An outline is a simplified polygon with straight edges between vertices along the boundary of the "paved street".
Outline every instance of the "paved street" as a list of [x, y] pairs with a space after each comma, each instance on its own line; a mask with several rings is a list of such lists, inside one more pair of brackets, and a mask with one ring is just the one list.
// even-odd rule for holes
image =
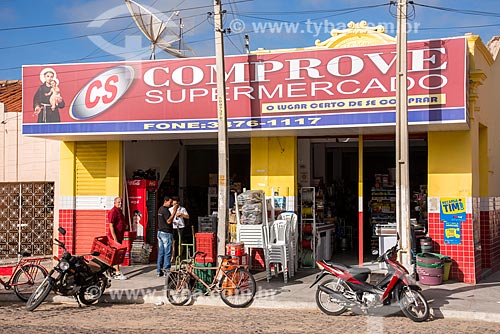
[[354, 316], [350, 313], [339, 317], [329, 317], [317, 311], [290, 309], [234, 309], [227, 307], [190, 306], [176, 307], [170, 305], [138, 304], [99, 304], [95, 306], [79, 308], [76, 303], [44, 303], [35, 312], [27, 312], [22, 303], [0, 303], [0, 321], [2, 332], [11, 334], [44, 333], [118, 333], [122, 334], [155, 331], [163, 333], [278, 333], [369, 333], [378, 334], [393, 333], [438, 334], [442, 333], [465, 334], [479, 333], [486, 334], [500, 334], [500, 323], [451, 319], [436, 319], [423, 323], [415, 323], [400, 315], [383, 318], [377, 317]]

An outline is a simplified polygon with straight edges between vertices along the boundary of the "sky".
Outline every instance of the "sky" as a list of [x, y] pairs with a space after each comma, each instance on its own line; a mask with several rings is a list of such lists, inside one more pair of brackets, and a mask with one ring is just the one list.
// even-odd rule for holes
[[[22, 79], [22, 66], [36, 64], [58, 64], [121, 61], [147, 59], [151, 57], [151, 43], [138, 28], [128, 10], [124, 0], [68, 0], [64, 1], [44, 0], [0, 0], [0, 80]], [[396, 8], [387, 0], [222, 0], [224, 14], [224, 28], [231, 28], [225, 35], [225, 54], [245, 54], [245, 35], [248, 35], [249, 49], [254, 50], [259, 48], [272, 49], [315, 46], [315, 41], [329, 39], [331, 29], [345, 29], [349, 21], [366, 21], [370, 26], [383, 25], [389, 35], [396, 36]], [[468, 33], [479, 35], [485, 44], [494, 36], [500, 35], [500, 0], [418, 0], [408, 7], [408, 41], [461, 36]], [[190, 56], [214, 56], [214, 49], [213, 0], [134, 0], [147, 8], [160, 19], [168, 23], [169, 31], [166, 37], [175, 39], [182, 33], [182, 44], [183, 53]], [[155, 52], [156, 60], [174, 57], [158, 48]], [[173, 41], [172, 47], [179, 48], [179, 42]]]

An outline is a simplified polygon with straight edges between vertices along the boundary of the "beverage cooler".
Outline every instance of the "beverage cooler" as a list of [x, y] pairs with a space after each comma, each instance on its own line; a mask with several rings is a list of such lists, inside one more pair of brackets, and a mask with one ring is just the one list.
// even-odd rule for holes
[[[127, 187], [129, 210], [131, 226], [132, 230], [137, 232], [136, 240], [152, 246], [154, 251], [156, 250], [157, 230], [157, 204], [158, 184], [158, 180], [152, 180], [141, 179], [137, 180], [127, 180]], [[134, 217], [134, 212], [139, 211], [140, 215]], [[154, 257], [154, 253], [150, 255]]]

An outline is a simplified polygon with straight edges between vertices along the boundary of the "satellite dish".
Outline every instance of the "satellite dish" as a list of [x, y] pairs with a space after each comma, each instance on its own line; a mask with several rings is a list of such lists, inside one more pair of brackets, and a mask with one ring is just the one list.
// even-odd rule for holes
[[[150, 41], [152, 51], [150, 59], [155, 59], [155, 49], [157, 47], [178, 58], [187, 58], [185, 57], [196, 56], [194, 52], [186, 43], [182, 41], [182, 37], [173, 30], [182, 28], [178, 26], [170, 19], [175, 15], [178, 15], [178, 12], [173, 12], [167, 20], [162, 20], [152, 13], [152, 11], [132, 0], [125, 0], [128, 9], [138, 27]], [[178, 48], [176, 48], [172, 44], [176, 42], [178, 42]], [[183, 49], [181, 49], [181, 45], [183, 45]]]

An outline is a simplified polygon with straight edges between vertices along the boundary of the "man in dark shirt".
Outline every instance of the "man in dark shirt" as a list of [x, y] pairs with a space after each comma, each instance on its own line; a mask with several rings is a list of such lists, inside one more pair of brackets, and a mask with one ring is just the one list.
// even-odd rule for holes
[[169, 209], [172, 204], [172, 198], [169, 196], [165, 196], [163, 205], [158, 209], [158, 232], [157, 236], [159, 249], [158, 248], [157, 269], [157, 276], [159, 277], [163, 276], [164, 272], [170, 270], [171, 265], [170, 261], [171, 257], [173, 236], [173, 228], [172, 223], [176, 213], [178, 205], [174, 205], [172, 213]]

